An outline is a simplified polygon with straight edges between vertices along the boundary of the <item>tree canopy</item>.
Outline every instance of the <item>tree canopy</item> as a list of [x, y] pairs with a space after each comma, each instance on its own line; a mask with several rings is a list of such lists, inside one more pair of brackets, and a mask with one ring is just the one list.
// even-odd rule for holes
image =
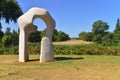
[[106, 31], [109, 29], [109, 25], [107, 24], [108, 23], [101, 20], [98, 20], [94, 22], [92, 26], [93, 28], [92, 27], [92, 32], [83, 32], [79, 33], [79, 39], [86, 41], [93, 41], [93, 42], [101, 44], [105, 46], [115, 45], [119, 45], [120, 43], [120, 34], [119, 36], [120, 32], [120, 20], [118, 19], [117, 18], [116, 26], [114, 32], [112, 32]]
[[[23, 14], [23, 13], [17, 1], [15, 0], [0, 0], [0, 20], [5, 19], [5, 22], [8, 23], [11, 21], [16, 22], [17, 22], [17, 18], [21, 15]], [[0, 23], [0, 27], [2, 27], [1, 22]]]
[[101, 21], [103, 20], [99, 20], [95, 22], [94, 22], [92, 27], [93, 27], [92, 31], [94, 35], [100, 34], [104, 34], [106, 30], [110, 29], [109, 28], [109, 25], [105, 22]]

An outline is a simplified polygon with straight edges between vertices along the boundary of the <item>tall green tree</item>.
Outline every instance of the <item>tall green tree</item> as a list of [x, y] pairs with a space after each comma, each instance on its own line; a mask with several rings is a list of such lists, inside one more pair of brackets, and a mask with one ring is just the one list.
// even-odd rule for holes
[[116, 27], [114, 31], [116, 33], [120, 33], [120, 19], [118, 18], [116, 23]]
[[109, 28], [109, 25], [105, 22], [101, 21], [103, 20], [99, 20], [95, 22], [94, 22], [92, 26], [93, 27], [92, 32], [94, 36], [93, 41], [97, 43], [102, 43], [102, 38], [106, 33]]
[[92, 26], [93, 27], [92, 31], [94, 35], [100, 34], [103, 35], [106, 31], [107, 30], [109, 29], [109, 25], [105, 22], [101, 21], [103, 20], [99, 20], [95, 22], [94, 22]]
[[116, 24], [114, 32], [114, 40], [116, 40], [116, 43], [119, 44], [120, 44], [120, 18], [118, 18], [116, 22]]
[[4, 35], [4, 33], [1, 29], [3, 27], [0, 27], [0, 41], [1, 43], [1, 40]]
[[[17, 18], [21, 15], [22, 15], [22, 11], [17, 1], [15, 0], [0, 0], [0, 22], [2, 19], [5, 19], [5, 22], [8, 23], [11, 21], [17, 22]], [[1, 21], [0, 23], [0, 28], [2, 26]]]

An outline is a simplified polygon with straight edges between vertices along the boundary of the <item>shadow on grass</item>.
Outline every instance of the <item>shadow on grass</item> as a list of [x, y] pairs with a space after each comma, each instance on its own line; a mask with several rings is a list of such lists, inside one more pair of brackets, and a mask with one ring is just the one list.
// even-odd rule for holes
[[74, 58], [72, 57], [57, 57], [53, 58], [57, 61], [64, 60], [76, 60], [85, 59], [82, 57]]
[[31, 60], [27, 61], [28, 62], [39, 61], [41, 59], [29, 59]]
[[[74, 58], [72, 57], [57, 57], [53, 58], [57, 61], [66, 60], [76, 60], [85, 59], [82, 57]], [[29, 62], [39, 61], [41, 59], [30, 59], [30, 60], [26, 62]]]

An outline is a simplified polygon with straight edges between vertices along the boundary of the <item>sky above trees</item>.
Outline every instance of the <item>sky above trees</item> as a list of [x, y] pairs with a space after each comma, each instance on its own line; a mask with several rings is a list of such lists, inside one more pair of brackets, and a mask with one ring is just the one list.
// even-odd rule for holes
[[[65, 32], [69, 34], [71, 38], [72, 37], [78, 37], [78, 34], [83, 31], [87, 32], [91, 31], [92, 27], [92, 25], [95, 21], [99, 20], [103, 20], [103, 21], [107, 22], [110, 27], [109, 31], [113, 31], [115, 28], [116, 21], [120, 16], [120, 4], [119, 6], [120, 0], [17, 0], [23, 11], [23, 13], [24, 13], [30, 9], [30, 8], [34, 7], [38, 7], [47, 9], [55, 20], [56, 22], [56, 29], [60, 31], [60, 30]], [[39, 30], [43, 29], [47, 28], [46, 27], [45, 23], [41, 20], [39, 19], [35, 19], [34, 22], [34, 24], [38, 26]], [[13, 22], [8, 25], [5, 23], [3, 23], [5, 21], [2, 21], [3, 24], [3, 30], [7, 29], [6, 28], [6, 27], [10, 27], [17, 30], [18, 28], [18, 24], [14, 24]]]

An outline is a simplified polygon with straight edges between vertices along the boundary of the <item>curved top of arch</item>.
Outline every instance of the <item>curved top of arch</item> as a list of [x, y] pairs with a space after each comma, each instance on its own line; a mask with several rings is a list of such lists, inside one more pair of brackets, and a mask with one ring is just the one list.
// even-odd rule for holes
[[18, 18], [18, 22], [20, 26], [20, 27], [24, 28], [28, 26], [29, 25], [33, 25], [33, 20], [36, 18], [41, 18], [45, 23], [47, 27], [49, 27], [54, 28], [56, 23], [55, 22], [55, 21], [51, 16], [48, 11], [42, 8], [39, 8], [36, 7], [32, 8], [29, 10], [24, 14]]

